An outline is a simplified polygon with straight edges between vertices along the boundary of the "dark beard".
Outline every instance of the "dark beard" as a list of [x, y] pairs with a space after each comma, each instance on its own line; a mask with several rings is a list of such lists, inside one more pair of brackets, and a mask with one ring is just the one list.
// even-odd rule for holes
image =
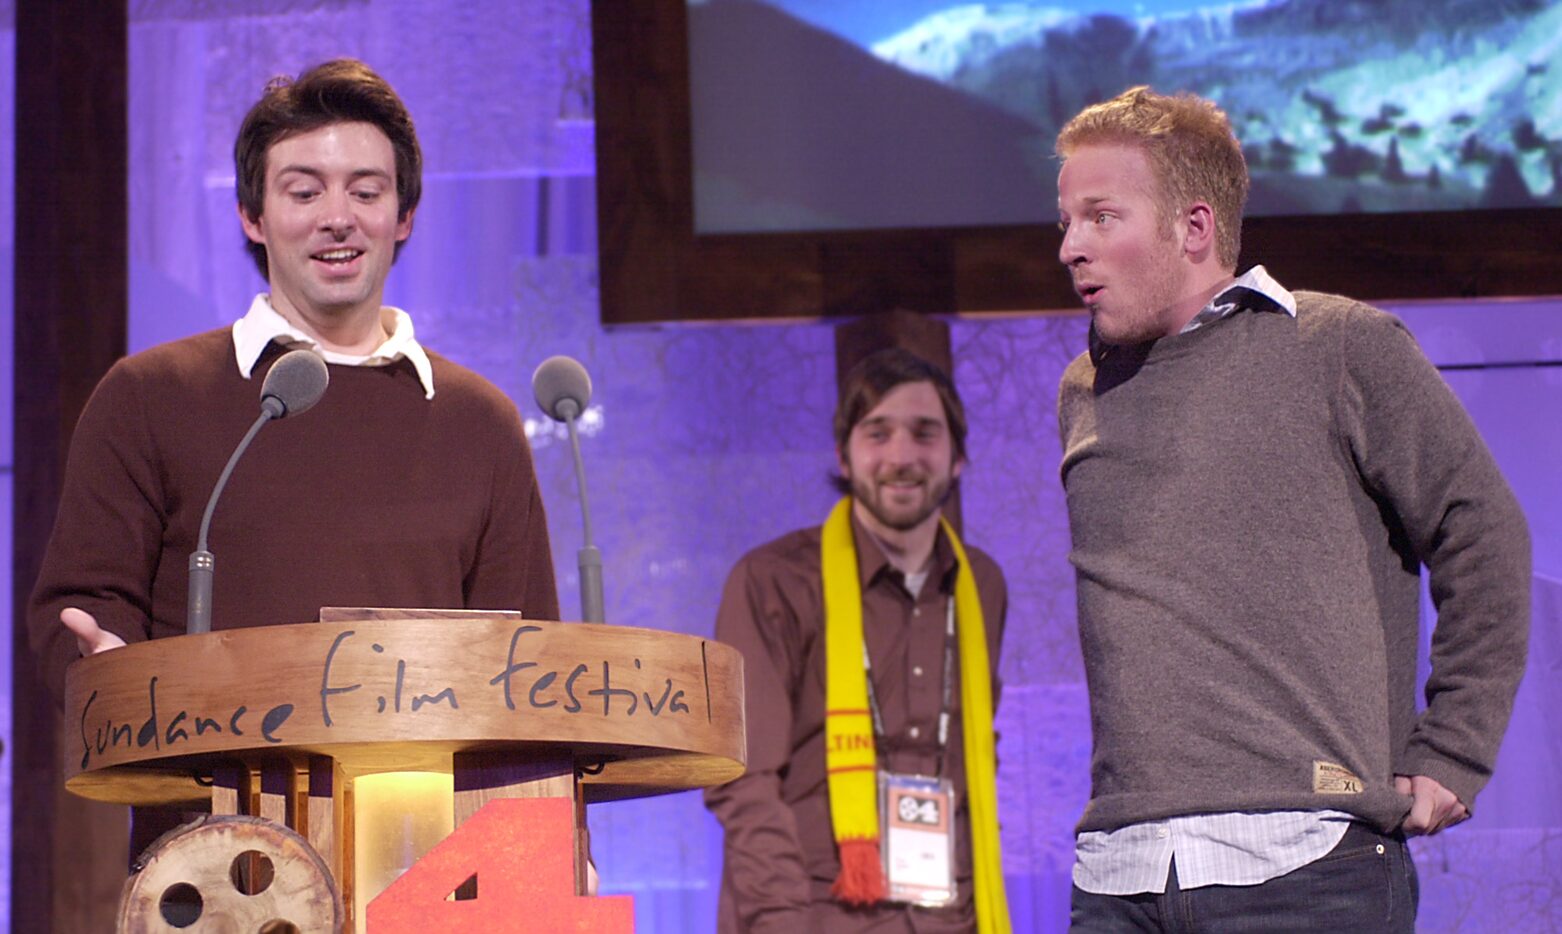
[[953, 487], [953, 479], [947, 479], [936, 485], [927, 488], [928, 495], [922, 506], [911, 513], [891, 514], [873, 494], [877, 491], [877, 484], [871, 481], [865, 484], [854, 477], [851, 481], [853, 498], [858, 502], [883, 526], [898, 531], [908, 531], [920, 525], [939, 510], [948, 499]]

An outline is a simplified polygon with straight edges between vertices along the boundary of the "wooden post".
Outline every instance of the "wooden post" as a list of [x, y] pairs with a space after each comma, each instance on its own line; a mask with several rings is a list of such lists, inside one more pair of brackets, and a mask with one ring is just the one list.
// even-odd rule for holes
[[68, 801], [61, 785], [58, 704], [42, 683], [26, 638], [25, 609], [53, 523], [66, 453], [77, 417], [100, 377], [125, 350], [127, 298], [127, 7], [113, 0], [18, 0], [16, 5], [15, 226], [23, 235], [16, 237], [14, 347], [19, 348], [15, 361], [15, 482], [13, 490], [13, 744], [7, 751], [13, 778], [11, 853], [26, 855], [11, 862], [10, 921], [16, 931], [111, 931], [114, 905], [125, 872], [128, 836], [125, 808]]

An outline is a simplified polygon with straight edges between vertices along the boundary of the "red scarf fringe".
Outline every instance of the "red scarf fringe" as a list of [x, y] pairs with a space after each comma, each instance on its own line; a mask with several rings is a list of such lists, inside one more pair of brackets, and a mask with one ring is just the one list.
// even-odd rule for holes
[[884, 900], [888, 894], [878, 839], [857, 839], [838, 842], [841, 871], [831, 890], [832, 897], [845, 904], [857, 907], [868, 907]]

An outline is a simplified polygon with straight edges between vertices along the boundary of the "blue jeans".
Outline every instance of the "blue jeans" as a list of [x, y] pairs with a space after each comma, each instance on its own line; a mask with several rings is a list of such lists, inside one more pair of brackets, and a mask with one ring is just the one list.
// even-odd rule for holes
[[1364, 934], [1413, 934], [1419, 884], [1411, 857], [1401, 834], [1382, 835], [1367, 825], [1353, 822], [1338, 846], [1327, 855], [1292, 872], [1260, 884], [1248, 886], [1213, 885], [1189, 890], [1179, 888], [1174, 860], [1165, 892], [1120, 896], [1091, 894], [1074, 887], [1071, 902], [1071, 932], [1078, 934], [1131, 931], [1164, 932], [1168, 934], [1215, 934], [1259, 932], [1360, 932]]

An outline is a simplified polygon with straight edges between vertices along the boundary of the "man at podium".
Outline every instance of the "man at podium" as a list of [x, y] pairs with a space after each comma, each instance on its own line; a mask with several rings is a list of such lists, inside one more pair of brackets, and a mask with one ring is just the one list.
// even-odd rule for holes
[[1006, 587], [999, 568], [984, 552], [963, 547], [941, 509], [965, 464], [966, 421], [962, 403], [944, 372], [898, 348], [867, 357], [846, 377], [834, 423], [843, 498], [821, 527], [797, 531], [751, 551], [731, 571], [718, 615], [715, 637], [744, 653], [749, 767], [742, 778], [707, 792], [706, 803], [725, 827], [724, 870], [719, 915], [721, 932], [1007, 931], [995, 812], [992, 712], [998, 693], [996, 674], [1006, 611]]
[[362, 62], [336, 59], [290, 80], [274, 79], [243, 121], [234, 147], [239, 220], [249, 250], [270, 286], [232, 326], [162, 345], [118, 361], [98, 385], [74, 432], [56, 524], [27, 613], [31, 645], [58, 695], [68, 663], [81, 655], [186, 631], [188, 569], [207, 502], [228, 458], [258, 415], [261, 382], [282, 353], [302, 347], [325, 358], [330, 386], [314, 408], [268, 426], [238, 462], [210, 521], [209, 549], [217, 557], [211, 623], [217, 629], [309, 621], [326, 605], [517, 609], [534, 619], [557, 619], [558, 605], [543, 507], [519, 412], [496, 386], [420, 345], [407, 311], [381, 304], [386, 276], [412, 230], [421, 187], [421, 155], [411, 118], [393, 88]]

